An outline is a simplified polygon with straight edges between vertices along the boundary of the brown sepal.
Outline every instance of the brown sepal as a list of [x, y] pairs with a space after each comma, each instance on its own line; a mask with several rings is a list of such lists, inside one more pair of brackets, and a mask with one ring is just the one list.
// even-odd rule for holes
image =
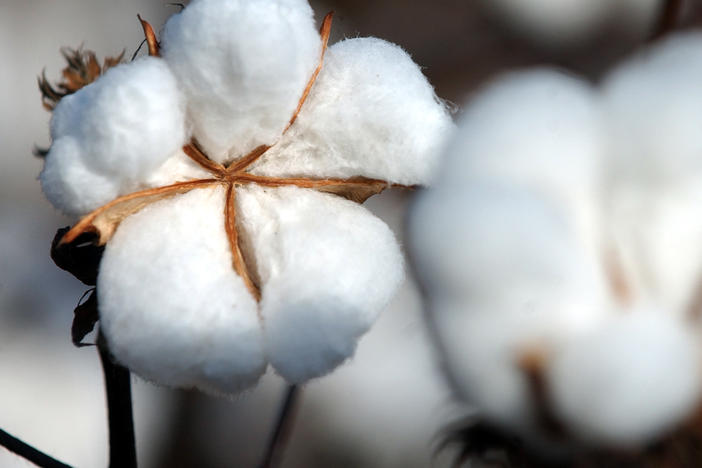
[[198, 180], [178, 183], [167, 186], [140, 191], [120, 197], [85, 216], [64, 235], [60, 241], [59, 245], [73, 242], [79, 236], [84, 233], [91, 232], [98, 235], [96, 245], [104, 245], [113, 235], [118, 226], [126, 217], [139, 211], [146, 206], [161, 200], [199, 188], [220, 184], [220, 180], [213, 179]]

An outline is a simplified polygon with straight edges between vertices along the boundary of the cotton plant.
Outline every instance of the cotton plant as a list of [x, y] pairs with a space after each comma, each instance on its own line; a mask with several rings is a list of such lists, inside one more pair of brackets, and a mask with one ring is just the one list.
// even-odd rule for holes
[[593, 449], [623, 449], [630, 455], [679, 431], [700, 431], [694, 424], [702, 393], [702, 106], [702, 34], [695, 32], [672, 36], [621, 63], [595, 87], [584, 80], [548, 67], [512, 72], [490, 83], [469, 101], [455, 137], [449, 145], [435, 186], [419, 194], [408, 221], [409, 246], [419, 279], [425, 288], [429, 323], [434, 330], [448, 377], [458, 398], [498, 430], [516, 435], [553, 456]]
[[400, 47], [377, 38], [349, 38], [327, 48], [332, 14], [326, 16], [318, 33], [311, 9], [305, 0], [194, 0], [166, 23], [159, 43], [150, 25], [143, 20], [150, 56], [106, 68], [97, 80], [60, 99], [51, 117], [51, 144], [40, 179], [45, 195], [58, 210], [81, 219], [56, 242], [60, 246], [82, 241], [90, 233], [104, 249], [97, 278], [100, 333], [115, 360], [146, 379], [169, 386], [194, 387], [216, 394], [231, 394], [254, 385], [270, 365], [291, 384], [326, 374], [353, 355], [357, 342], [390, 300], [403, 279], [403, 258], [392, 231], [360, 204], [389, 186], [425, 185], [436, 166], [442, 142], [454, 128], [450, 117], [420, 69]]

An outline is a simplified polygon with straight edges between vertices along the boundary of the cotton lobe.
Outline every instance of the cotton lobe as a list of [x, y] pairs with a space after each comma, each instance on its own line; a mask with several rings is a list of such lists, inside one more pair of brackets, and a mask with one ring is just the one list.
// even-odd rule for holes
[[[698, 145], [702, 97], [697, 78], [702, 38], [694, 33], [671, 38], [617, 67], [598, 89], [558, 72], [540, 69], [505, 75], [471, 99], [454, 140], [448, 146], [436, 187], [420, 195], [413, 208], [407, 229], [419, 278], [427, 289], [430, 316], [447, 360], [447, 370], [458, 394], [491, 421], [532, 441], [563, 443], [543, 426], [544, 414], [562, 424], [565, 434], [582, 444], [634, 449], [656, 441], [687, 420], [699, 404], [702, 393], [699, 328], [702, 217], [698, 216], [701, 199]], [[543, 384], [543, 388], [534, 387], [534, 371]]]
[[[97, 231], [100, 242], [107, 242], [98, 278], [101, 331], [115, 359], [143, 377], [167, 385], [199, 388], [212, 393], [232, 393], [253, 385], [269, 364], [288, 381], [296, 384], [327, 373], [353, 355], [358, 338], [367, 331], [403, 280], [403, 263], [398, 244], [389, 228], [358, 203], [394, 183], [412, 185], [428, 181], [443, 141], [454, 125], [417, 65], [400, 48], [378, 39], [351, 39], [332, 47], [322, 67], [331, 17], [324, 18], [321, 41], [307, 3], [295, 0], [196, 0], [168, 21], [161, 42], [163, 58], [148, 58], [120, 66], [59, 104], [52, 123], [54, 141], [42, 177], [45, 191], [54, 205], [81, 213], [96, 207], [63, 237], [68, 242], [83, 231]], [[158, 54], [158, 42], [147, 34], [151, 53]], [[165, 78], [166, 88], [154, 85]]]

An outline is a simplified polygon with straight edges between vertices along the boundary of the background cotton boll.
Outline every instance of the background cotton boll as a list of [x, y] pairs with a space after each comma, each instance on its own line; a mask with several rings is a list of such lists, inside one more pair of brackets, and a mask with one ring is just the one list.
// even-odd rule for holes
[[262, 286], [261, 309], [269, 359], [279, 373], [291, 382], [300, 382], [326, 373], [353, 354], [359, 336], [365, 333], [393, 296], [403, 279], [402, 257], [393, 234], [385, 224], [361, 206], [333, 195], [292, 187], [273, 189], [250, 187], [239, 191], [241, 220], [245, 231], [247, 248], [254, 253]]
[[166, 25], [162, 40], [164, 57], [176, 75], [188, 99], [189, 116], [193, 126], [194, 135], [210, 157], [219, 162], [244, 155], [259, 145], [272, 144], [277, 140], [293, 113], [319, 58], [321, 42], [314, 23], [312, 10], [305, 0], [287, 0], [275, 2], [260, 0], [200, 0], [191, 4], [181, 13], [172, 17]]
[[457, 392], [491, 419], [517, 429], [531, 425], [531, 403], [523, 376], [518, 364], [524, 353], [535, 350], [540, 352], [570, 335], [589, 330], [600, 322], [609, 308], [598, 267], [585, 255], [559, 212], [552, 209], [545, 200], [527, 191], [475, 181], [470, 185], [460, 188], [442, 187], [425, 191], [415, 203], [409, 223], [410, 246], [420, 279], [427, 288], [431, 303], [429, 318], [434, 323], [447, 353], [449, 373], [459, 385]]
[[612, 178], [620, 185], [624, 182], [653, 187], [657, 184], [679, 184], [687, 178], [698, 178], [702, 172], [702, 160], [699, 156], [702, 145], [702, 135], [699, 131], [702, 120], [702, 89], [699, 85], [702, 80], [702, 33], [696, 32], [675, 35], [638, 54], [623, 63], [610, 74], [605, 81], [603, 89], [613, 162]]
[[65, 136], [54, 141], [50, 151], [46, 158], [44, 167], [39, 177], [44, 194], [53, 206], [69, 216], [81, 216], [116, 198], [120, 187], [113, 181], [93, 171], [85, 165], [78, 142], [73, 137]]
[[124, 220], [107, 246], [101, 264], [98, 284], [101, 327], [111, 351], [117, 360], [144, 378], [179, 387], [196, 387], [211, 392], [232, 393], [255, 384], [265, 367], [260, 327], [256, 303], [232, 267], [230, 250], [222, 219], [224, 208], [224, 189], [219, 187], [195, 190], [151, 205]]
[[700, 397], [700, 351], [697, 339], [683, 323], [659, 310], [633, 310], [613, 319], [591, 334], [570, 343], [557, 355], [549, 369], [549, 388], [558, 415], [585, 440], [617, 446], [634, 446], [651, 441], [682, 422], [695, 409]]
[[538, 45], [551, 49], [559, 49], [571, 47], [586, 42], [594, 37], [602, 29], [616, 0], [483, 0], [485, 7], [491, 10], [497, 18], [513, 29], [525, 38]]
[[592, 88], [584, 81], [551, 69], [543, 68], [504, 75], [487, 86], [469, 101], [455, 137], [449, 147], [437, 183], [460, 187], [476, 178], [495, 179], [523, 187], [550, 198], [570, 221], [580, 236], [596, 251], [599, 223], [593, 200], [598, 192], [598, 180], [603, 160], [604, 140], [599, 104]]
[[404, 184], [427, 183], [435, 170], [444, 141], [454, 128], [445, 106], [437, 99], [432, 88], [418, 66], [399, 46], [374, 38], [357, 38], [345, 40], [330, 47], [325, 57], [324, 66], [304, 107], [295, 124], [276, 147], [269, 151], [255, 167], [255, 171], [262, 174], [284, 176], [324, 174], [331, 177], [348, 177], [361, 175]]

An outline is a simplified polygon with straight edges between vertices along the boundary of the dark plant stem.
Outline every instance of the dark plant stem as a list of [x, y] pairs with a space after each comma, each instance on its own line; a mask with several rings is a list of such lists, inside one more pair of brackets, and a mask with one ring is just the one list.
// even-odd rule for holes
[[70, 466], [59, 461], [40, 451], [0, 429], [0, 445], [19, 456], [42, 468], [71, 468]]
[[259, 468], [272, 468], [278, 465], [284, 451], [293, 428], [297, 412], [301, 389], [296, 385], [290, 385], [287, 389], [273, 433], [266, 450], [264, 458]]
[[127, 369], [113, 362], [112, 358], [101, 342], [98, 348], [103, 369], [106, 394], [109, 429], [109, 468], [137, 468], [135, 438], [132, 409], [130, 373]]
[[660, 38], [670, 32], [675, 26], [678, 20], [683, 6], [684, 0], [664, 0], [661, 6], [660, 12], [656, 26], [649, 40], [653, 41]]

